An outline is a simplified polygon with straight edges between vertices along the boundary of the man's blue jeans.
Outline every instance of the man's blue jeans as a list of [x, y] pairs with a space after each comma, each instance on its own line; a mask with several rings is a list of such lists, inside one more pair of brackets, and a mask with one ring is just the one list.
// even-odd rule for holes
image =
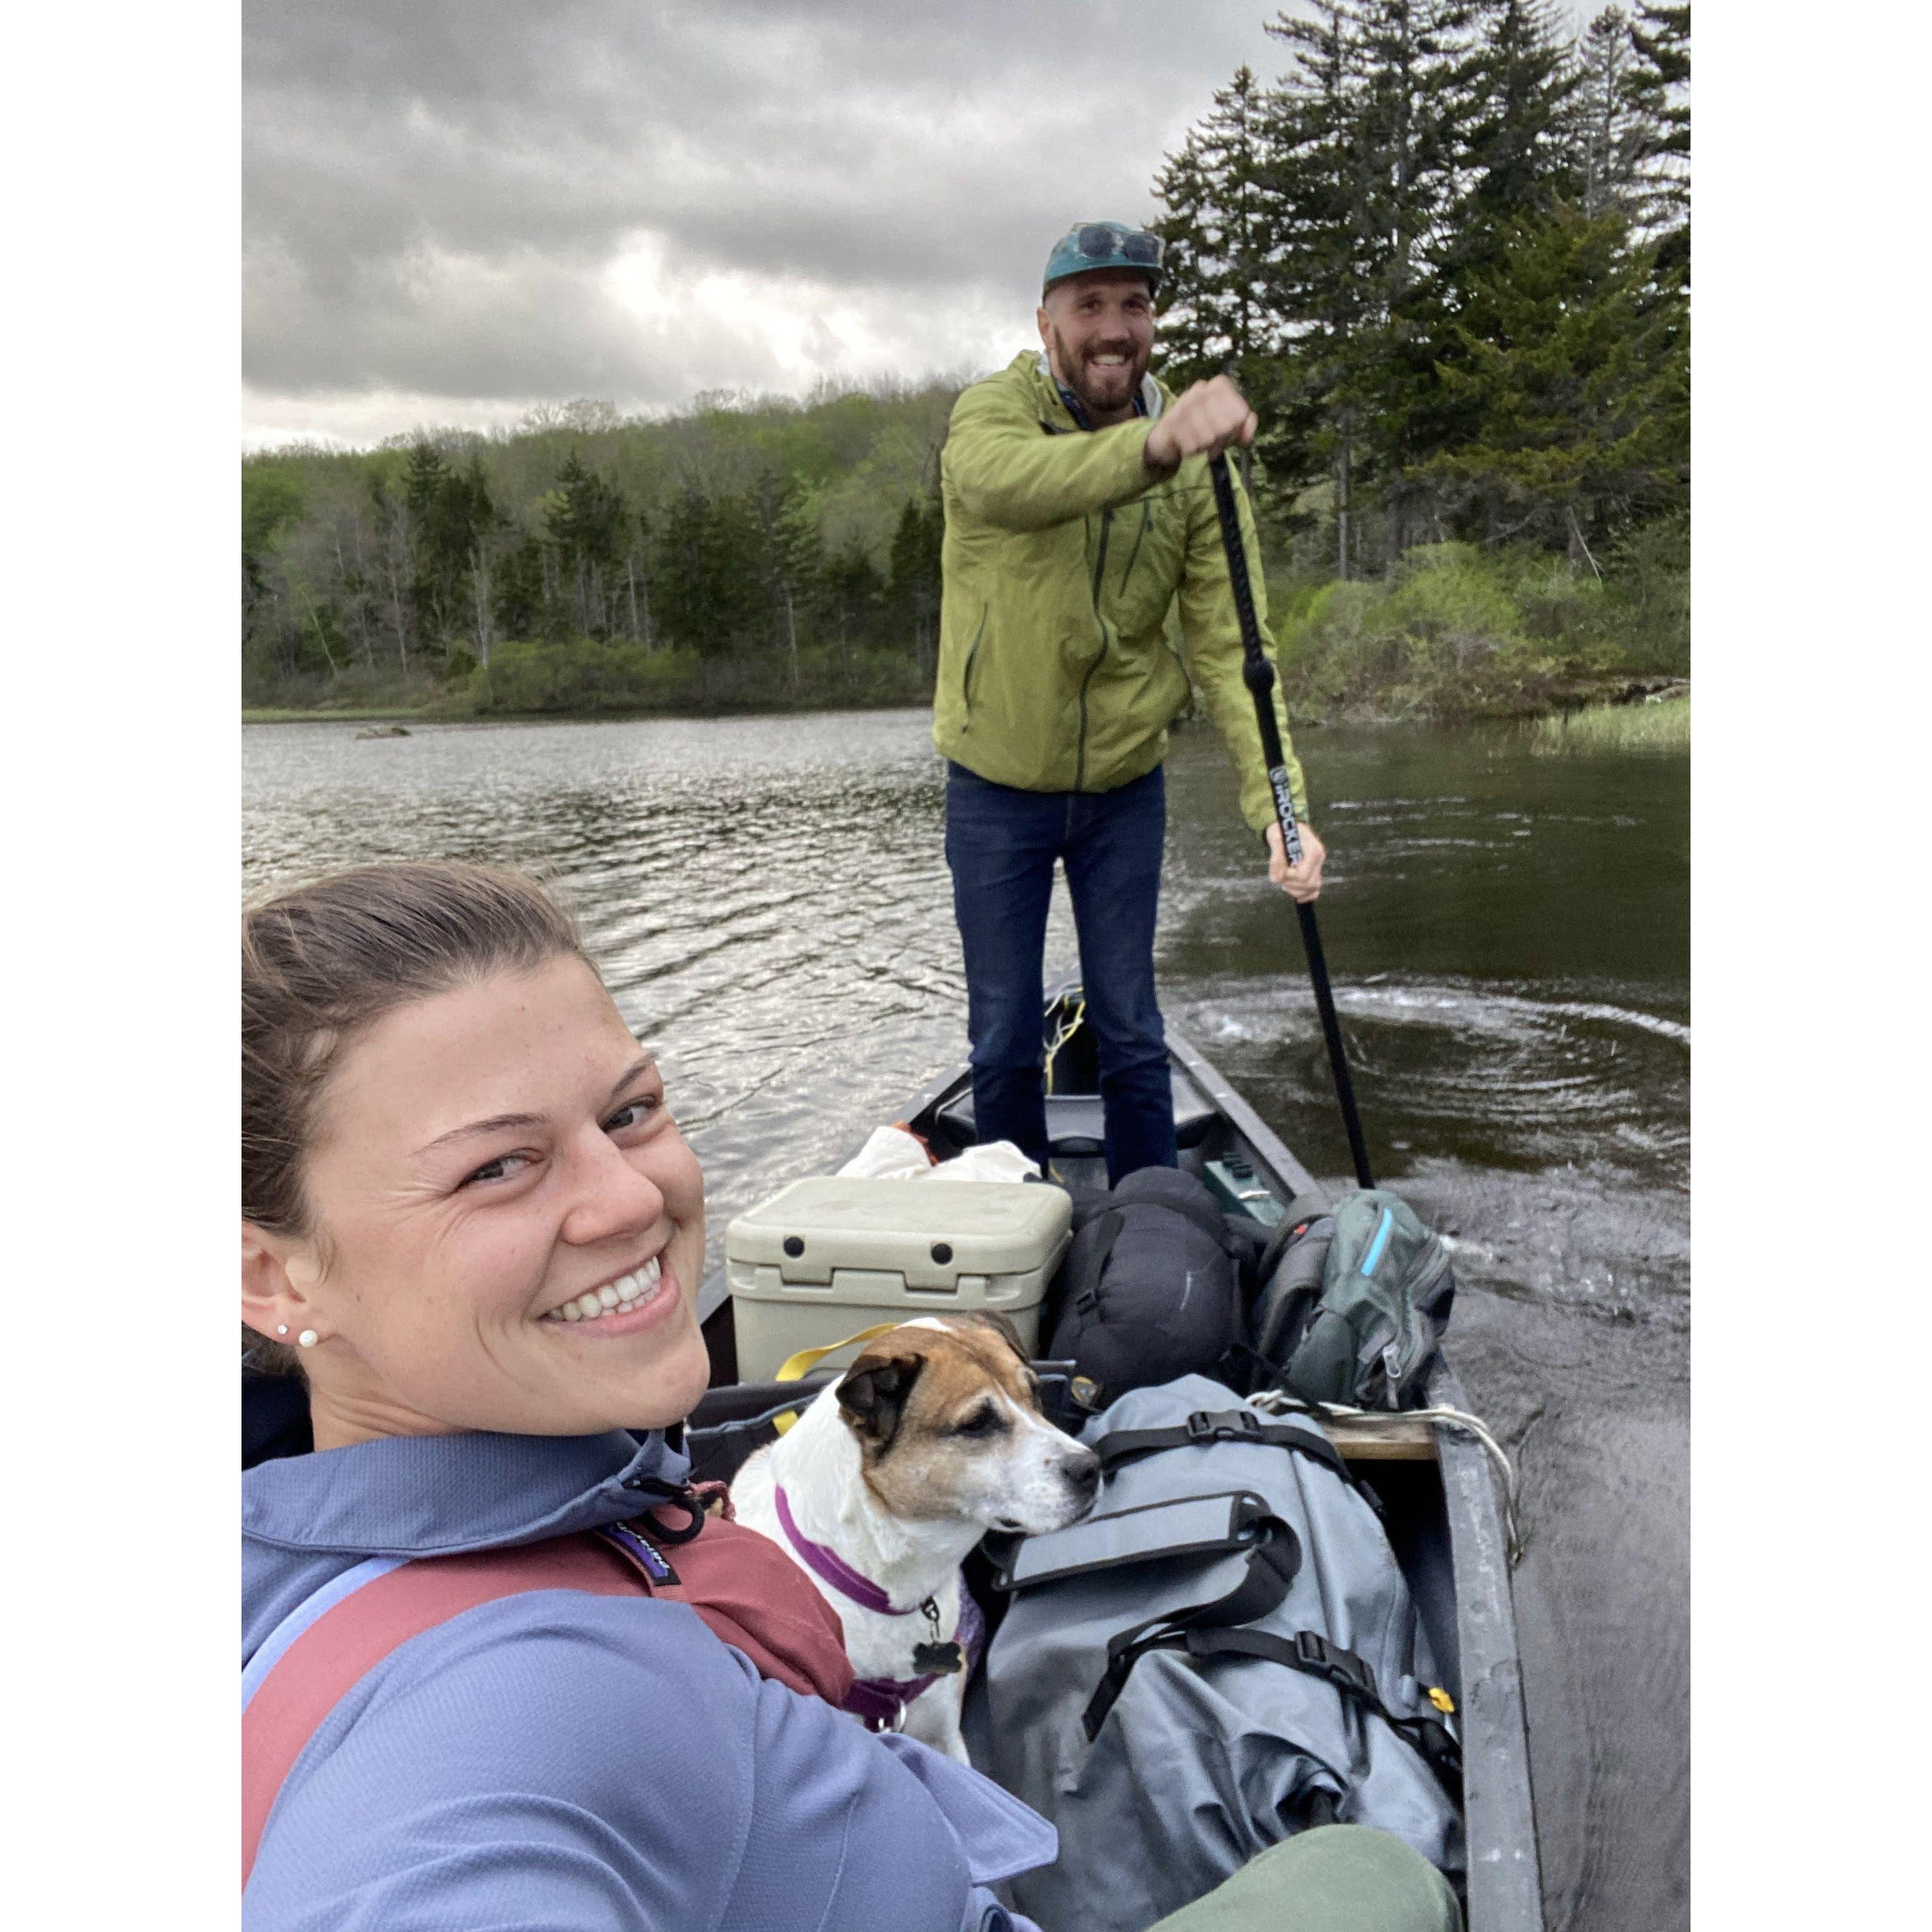
[[1064, 862], [1075, 916], [1088, 1023], [1096, 1036], [1109, 1181], [1144, 1166], [1177, 1165], [1170, 1071], [1154, 988], [1153, 947], [1165, 826], [1164, 775], [1160, 767], [1118, 789], [1098, 794], [1034, 792], [995, 784], [949, 764], [946, 848], [967, 973], [976, 1124], [981, 1140], [1010, 1140], [1046, 1169], [1048, 1152], [1043, 1096], [1042, 966], [1045, 932], [1056, 859]]

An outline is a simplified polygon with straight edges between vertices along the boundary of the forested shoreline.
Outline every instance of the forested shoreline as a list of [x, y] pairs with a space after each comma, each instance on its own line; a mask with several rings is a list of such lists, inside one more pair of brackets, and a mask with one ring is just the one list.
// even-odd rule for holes
[[[1540, 0], [1350, 0], [1268, 25], [1283, 70], [1272, 83], [1244, 67], [1156, 177], [1170, 249], [1156, 366], [1171, 385], [1232, 368], [1262, 418], [1250, 473], [1263, 528], [1271, 619], [1291, 701], [1300, 716], [1530, 715], [1688, 674], [1689, 8], [1606, 8], [1574, 40]], [[306, 713], [575, 716], [916, 703], [930, 697], [939, 597], [938, 456], [960, 376], [776, 397], [711, 392], [676, 416], [640, 419], [589, 400], [532, 411], [514, 432], [418, 431], [364, 452], [292, 446], [242, 462], [242, 680], [244, 706]]]

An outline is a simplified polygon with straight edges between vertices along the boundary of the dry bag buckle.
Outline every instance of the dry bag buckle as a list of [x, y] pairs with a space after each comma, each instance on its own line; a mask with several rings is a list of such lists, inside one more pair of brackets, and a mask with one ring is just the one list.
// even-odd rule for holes
[[1374, 1678], [1366, 1664], [1354, 1653], [1330, 1643], [1318, 1633], [1304, 1629], [1295, 1633], [1292, 1641], [1298, 1658], [1305, 1667], [1334, 1682], [1380, 1700]]
[[1263, 1426], [1253, 1411], [1244, 1408], [1218, 1414], [1208, 1412], [1194, 1412], [1187, 1418], [1184, 1430], [1190, 1444], [1198, 1445], [1217, 1442], [1261, 1439]]

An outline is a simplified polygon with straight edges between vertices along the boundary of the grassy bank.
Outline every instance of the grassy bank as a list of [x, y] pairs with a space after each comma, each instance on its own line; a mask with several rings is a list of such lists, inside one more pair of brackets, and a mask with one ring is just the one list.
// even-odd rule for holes
[[712, 657], [668, 647], [651, 649], [627, 640], [583, 638], [498, 644], [487, 667], [465, 662], [444, 677], [371, 676], [362, 667], [347, 668], [333, 678], [290, 680], [248, 694], [256, 700], [244, 706], [244, 722], [422, 720], [702, 716], [880, 707], [929, 704], [932, 683], [911, 652], [829, 646], [780, 655], [748, 653]]
[[314, 722], [372, 722], [420, 719], [432, 715], [425, 704], [418, 703], [369, 708], [328, 706], [243, 706], [241, 718], [244, 724]]
[[1288, 700], [1294, 715], [1318, 717], [1526, 718], [1562, 712], [1689, 674], [1689, 574], [1687, 526], [1675, 523], [1647, 527], [1628, 547], [1576, 567], [1547, 555], [1450, 543], [1412, 548], [1387, 578], [1366, 581], [1270, 580], [1270, 602]]
[[1689, 749], [1690, 740], [1690, 699], [1687, 696], [1622, 706], [1594, 705], [1571, 713], [1537, 719], [1529, 728], [1531, 749], [1539, 754], [1605, 752], [1681, 753]]

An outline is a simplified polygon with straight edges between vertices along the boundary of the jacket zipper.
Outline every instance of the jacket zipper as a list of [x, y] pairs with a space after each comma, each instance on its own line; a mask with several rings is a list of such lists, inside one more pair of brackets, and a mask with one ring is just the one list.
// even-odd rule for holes
[[1077, 793], [1084, 788], [1084, 758], [1088, 720], [1088, 695], [1092, 678], [1103, 661], [1107, 647], [1107, 625], [1100, 608], [1101, 592], [1112, 515], [1111, 507], [1102, 512], [1100, 542], [1092, 576], [1091, 589], [1095, 614], [1100, 634], [1101, 651], [1083, 677], [1079, 693], [1079, 726], [1075, 789]]
[[1150, 523], [1150, 509], [1146, 499], [1142, 497], [1142, 518], [1122, 574], [1119, 587], [1120, 592], [1124, 596], [1143, 540]]
[[980, 646], [989, 610], [982, 609], [982, 614], [962, 671], [962, 701], [964, 713], [962, 729], [969, 728], [972, 705], [971, 676]]

